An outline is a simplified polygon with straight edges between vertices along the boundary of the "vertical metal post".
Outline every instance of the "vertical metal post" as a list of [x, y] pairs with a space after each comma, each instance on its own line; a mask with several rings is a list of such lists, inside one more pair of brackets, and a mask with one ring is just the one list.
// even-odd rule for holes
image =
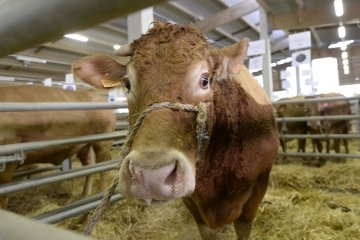
[[[357, 99], [356, 106], [356, 111], [355, 109], [354, 113], [360, 115], [360, 98], [358, 101]], [[360, 119], [358, 119], [356, 120], [357, 124], [357, 134], [360, 134]], [[358, 139], [358, 151], [360, 151], [360, 139]]]
[[296, 68], [296, 80], [297, 92], [297, 96], [298, 96], [302, 95], [300, 83], [300, 67], [298, 66], [294, 68]]
[[134, 13], [128, 15], [127, 19], [128, 25], [128, 41], [129, 43], [138, 38], [143, 34], [147, 32], [147, 31], [150, 27], [150, 24], [154, 22], [153, 11], [153, 7], [150, 7]]
[[263, 69], [262, 67], [263, 78], [264, 88], [270, 99], [272, 99], [273, 98], [272, 94], [273, 90], [273, 82], [271, 64], [271, 50], [269, 34], [269, 28], [268, 23], [267, 14], [264, 9], [263, 10], [260, 6], [260, 39], [264, 39], [265, 41], [265, 53], [263, 56]]

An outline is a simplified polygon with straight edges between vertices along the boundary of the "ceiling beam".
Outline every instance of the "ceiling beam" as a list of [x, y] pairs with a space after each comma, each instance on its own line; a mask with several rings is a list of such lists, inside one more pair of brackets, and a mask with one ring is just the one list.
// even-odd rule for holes
[[[195, 13], [184, 7], [178, 2], [168, 1], [166, 3], [175, 8], [181, 11], [190, 16], [194, 19], [199, 20], [203, 20], [203, 17], [197, 16]], [[221, 34], [225, 36], [229, 39], [235, 42], [239, 42], [241, 40], [237, 38], [233, 36], [232, 35], [232, 34], [218, 27], [214, 29], [214, 30]]]
[[249, 0], [245, 0], [247, 1], [242, 1], [242, 2], [231, 7], [214, 14], [200, 21], [195, 22], [194, 25], [195, 26], [203, 32], [207, 32], [212, 30], [220, 26], [225, 24], [236, 20], [239, 19], [245, 15], [250, 13], [258, 9], [258, 5], [256, 2]]
[[258, 5], [268, 14], [272, 12], [271, 8], [270, 7], [266, 0], [257, 0]]
[[[357, 22], [360, 18], [359, 16], [360, 2], [350, 2], [344, 5], [344, 14], [341, 19], [335, 16], [332, 1], [329, 1], [329, 4], [316, 9], [304, 9], [299, 12], [298, 10], [289, 12], [274, 13], [269, 15], [269, 18], [273, 29], [281, 29], [290, 30], [303, 29], [313, 27], [318, 27], [338, 25], [341, 20], [344, 24]], [[302, 16], [299, 18], [299, 14]]]
[[317, 47], [321, 47], [323, 44], [323, 43], [319, 35], [316, 31], [314, 27], [310, 27], [310, 32], [311, 30], [312, 35], [314, 38], [316, 42], [317, 46]]

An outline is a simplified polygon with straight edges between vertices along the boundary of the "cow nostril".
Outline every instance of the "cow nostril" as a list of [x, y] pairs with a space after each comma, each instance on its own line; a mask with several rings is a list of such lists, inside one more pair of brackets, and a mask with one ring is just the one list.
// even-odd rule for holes
[[167, 185], [171, 185], [176, 181], [177, 173], [177, 164], [178, 166], [177, 162], [175, 162], [174, 167], [172, 171], [170, 173], [165, 179], [165, 184]]

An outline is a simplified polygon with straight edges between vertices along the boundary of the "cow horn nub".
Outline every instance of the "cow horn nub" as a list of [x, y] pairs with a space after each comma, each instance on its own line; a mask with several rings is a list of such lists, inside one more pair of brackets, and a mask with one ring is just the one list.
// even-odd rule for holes
[[127, 45], [124, 45], [114, 52], [115, 55], [120, 56], [129, 56], [133, 55], [133, 52], [130, 47], [130, 44], [125, 44]]

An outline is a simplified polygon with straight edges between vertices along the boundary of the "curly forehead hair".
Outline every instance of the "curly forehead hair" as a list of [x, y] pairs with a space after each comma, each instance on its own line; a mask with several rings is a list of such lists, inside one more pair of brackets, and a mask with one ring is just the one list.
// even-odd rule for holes
[[206, 59], [212, 50], [209, 46], [205, 37], [199, 30], [190, 25], [180, 25], [167, 23], [155, 22], [153, 28], [136, 40], [130, 46], [134, 54], [132, 58], [132, 61], [139, 70], [146, 68], [151, 65], [155, 66], [160, 64], [167, 67], [176, 72], [182, 71], [189, 63], [193, 61]]

